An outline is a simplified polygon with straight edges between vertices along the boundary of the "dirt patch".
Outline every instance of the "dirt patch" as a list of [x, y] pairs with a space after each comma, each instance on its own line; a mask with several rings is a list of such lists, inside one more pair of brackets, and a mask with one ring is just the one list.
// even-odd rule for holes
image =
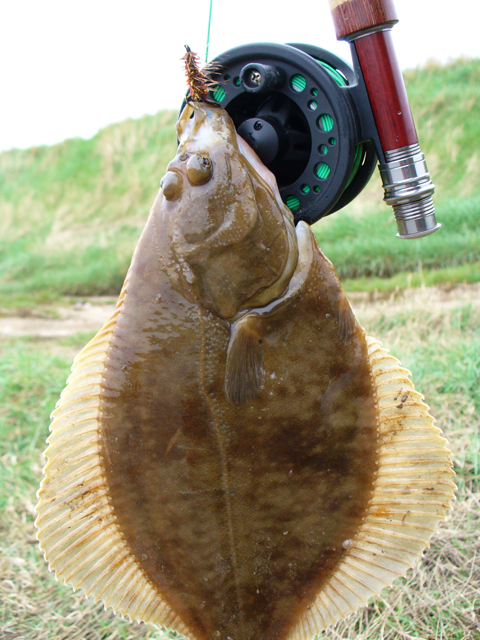
[[[42, 308], [24, 313], [23, 309], [0, 317], [0, 337], [36, 336], [42, 338], [60, 338], [82, 333], [92, 333], [100, 329], [115, 309], [115, 301], [110, 298], [92, 298], [85, 302], [76, 302], [71, 304]], [[361, 324], [368, 328], [368, 324], [381, 315], [391, 316], [400, 311], [412, 308], [423, 308], [430, 311], [436, 307], [449, 308], [465, 304], [480, 306], [480, 283], [470, 285], [465, 285], [399, 290], [386, 295], [378, 292], [368, 293], [353, 292], [347, 295]]]
[[75, 302], [68, 306], [62, 305], [53, 307], [41, 308], [26, 313], [22, 310], [0, 317], [0, 337], [10, 337], [33, 336], [44, 338], [58, 338], [70, 336], [79, 333], [93, 333], [100, 329], [115, 309], [115, 302], [110, 298], [104, 300], [96, 298], [85, 302]]
[[367, 329], [370, 323], [376, 323], [380, 317], [392, 317], [399, 313], [422, 309], [426, 312], [431, 312], [442, 309], [443, 311], [465, 305], [480, 306], [480, 282], [469, 285], [465, 284], [452, 286], [448, 285], [441, 287], [425, 287], [410, 289], [400, 289], [387, 294], [382, 292], [352, 292], [347, 294], [350, 302], [360, 323]]

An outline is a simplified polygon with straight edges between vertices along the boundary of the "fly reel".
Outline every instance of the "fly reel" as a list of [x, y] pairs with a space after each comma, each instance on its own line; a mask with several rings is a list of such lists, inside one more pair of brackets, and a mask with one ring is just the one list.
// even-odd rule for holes
[[220, 104], [230, 115], [238, 132], [256, 152], [262, 161], [275, 175], [283, 201], [292, 210], [296, 222], [303, 220], [310, 224], [342, 208], [357, 196], [367, 183], [376, 165], [379, 152], [375, 144], [376, 130], [372, 119], [367, 96], [354, 71], [343, 61], [329, 52], [315, 46], [300, 44], [285, 45], [266, 43], [244, 45], [231, 49], [212, 61], [212, 66], [217, 69], [210, 77], [217, 83], [210, 92], [210, 98]]

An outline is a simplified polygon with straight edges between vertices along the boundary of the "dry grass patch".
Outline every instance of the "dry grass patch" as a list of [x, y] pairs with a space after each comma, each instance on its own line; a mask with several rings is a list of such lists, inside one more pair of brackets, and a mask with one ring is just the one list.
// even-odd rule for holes
[[405, 579], [397, 580], [391, 589], [384, 590], [381, 596], [371, 600], [368, 607], [338, 624], [334, 630], [325, 632], [323, 637], [332, 640], [398, 640], [402, 639], [443, 640], [478, 640], [480, 636], [480, 541], [478, 535], [480, 528], [480, 493], [465, 487], [459, 493], [457, 502], [447, 521], [441, 524], [438, 532], [432, 539], [430, 548], [425, 551], [421, 560]]

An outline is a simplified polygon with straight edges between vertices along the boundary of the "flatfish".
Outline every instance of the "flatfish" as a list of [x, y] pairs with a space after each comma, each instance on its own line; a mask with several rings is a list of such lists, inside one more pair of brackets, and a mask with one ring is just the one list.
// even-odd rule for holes
[[133, 258], [114, 314], [75, 360], [69, 380], [53, 414], [44, 478], [39, 493], [37, 526], [40, 545], [55, 576], [132, 620], [157, 623], [196, 640], [308, 640], [366, 602], [414, 564], [449, 508], [454, 488], [449, 452], [407, 370], [358, 324], [333, 268], [306, 223], [294, 224], [292, 215], [281, 199], [273, 176], [236, 132], [228, 114], [216, 105], [188, 103], [177, 124], [179, 151], [169, 166]]

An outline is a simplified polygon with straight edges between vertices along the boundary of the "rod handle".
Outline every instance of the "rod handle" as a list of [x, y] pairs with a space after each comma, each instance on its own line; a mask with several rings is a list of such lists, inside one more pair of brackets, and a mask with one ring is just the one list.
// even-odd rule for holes
[[385, 202], [393, 207], [398, 229], [398, 237], [406, 239], [420, 237], [431, 233], [441, 227], [436, 221], [432, 197], [435, 187], [431, 180], [423, 154], [420, 149], [416, 131], [403, 79], [392, 42], [390, 29], [398, 20], [392, 0], [329, 0], [337, 39], [350, 41], [353, 57], [357, 60], [368, 97], [378, 136], [382, 158], [379, 166], [385, 193]]

